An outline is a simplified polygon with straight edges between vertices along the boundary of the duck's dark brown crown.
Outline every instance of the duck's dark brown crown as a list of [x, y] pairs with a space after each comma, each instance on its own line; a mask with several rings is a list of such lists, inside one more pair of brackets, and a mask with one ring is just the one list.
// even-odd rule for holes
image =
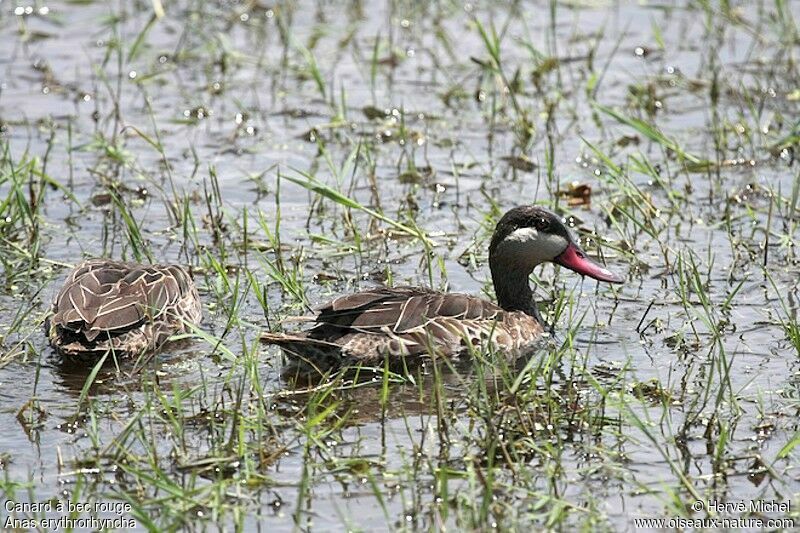
[[543, 233], [557, 235], [565, 238], [568, 242], [572, 242], [572, 237], [559, 216], [545, 208], [533, 205], [515, 207], [506, 212], [497, 224], [489, 248], [489, 256], [492, 257], [496, 251], [497, 246], [505, 239], [515, 231], [522, 228], [532, 227]]

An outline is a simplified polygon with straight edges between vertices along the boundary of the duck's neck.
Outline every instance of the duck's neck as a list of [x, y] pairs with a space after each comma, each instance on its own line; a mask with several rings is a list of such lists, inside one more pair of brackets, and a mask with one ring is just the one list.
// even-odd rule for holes
[[513, 268], [494, 257], [490, 257], [490, 267], [497, 300], [500, 307], [508, 311], [520, 311], [538, 318], [538, 313], [529, 282], [529, 276], [533, 269], [525, 269]]

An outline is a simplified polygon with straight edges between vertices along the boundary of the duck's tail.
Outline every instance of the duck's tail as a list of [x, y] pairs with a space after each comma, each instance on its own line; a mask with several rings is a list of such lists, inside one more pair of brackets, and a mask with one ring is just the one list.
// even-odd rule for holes
[[261, 332], [260, 341], [264, 343], [279, 346], [292, 363], [285, 371], [289, 373], [300, 371], [305, 374], [310, 370], [321, 375], [332, 369], [340, 367], [343, 361], [342, 349], [341, 345], [318, 339], [310, 338], [303, 333], [295, 334], [268, 332]]
[[303, 333], [294, 334], [269, 332], [261, 332], [260, 341], [266, 344], [271, 344], [279, 346], [289, 355], [297, 358], [310, 359], [335, 356], [341, 356], [342, 347], [335, 343], [309, 337]]
[[289, 334], [277, 332], [262, 332], [260, 336], [260, 341], [266, 344], [282, 345], [288, 342], [299, 342], [303, 340], [307, 340], [306, 336], [302, 334]]

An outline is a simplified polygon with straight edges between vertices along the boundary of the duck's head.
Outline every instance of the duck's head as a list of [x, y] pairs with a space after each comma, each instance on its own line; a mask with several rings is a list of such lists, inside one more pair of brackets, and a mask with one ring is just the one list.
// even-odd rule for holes
[[[602, 281], [613, 283], [620, 283], [624, 281], [622, 277], [613, 273], [598, 263], [588, 258], [559, 217], [548, 210], [539, 206], [520, 206], [509, 210], [498, 223], [492, 238], [489, 250], [489, 259], [493, 277], [504, 276], [513, 272], [524, 273], [525, 279], [537, 265], [546, 262], [553, 262], [583, 275]], [[496, 284], [502, 280], [494, 279]]]

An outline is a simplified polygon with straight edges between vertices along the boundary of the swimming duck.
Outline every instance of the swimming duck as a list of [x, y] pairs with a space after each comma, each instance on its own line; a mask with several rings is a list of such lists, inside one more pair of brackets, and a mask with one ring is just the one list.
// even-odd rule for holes
[[71, 271], [54, 301], [47, 331], [50, 342], [62, 355], [98, 355], [113, 349], [116, 354], [133, 356], [159, 348], [171, 336], [188, 330], [187, 324], [199, 324], [202, 317], [202, 309], [197, 290], [191, 277], [183, 267], [176, 265], [145, 265], [102, 259], [90, 259], [80, 264]]
[[470, 346], [493, 344], [493, 348], [514, 359], [535, 349], [544, 330], [529, 283], [529, 276], [536, 266], [549, 261], [600, 281], [622, 283], [624, 279], [587, 257], [558, 216], [541, 206], [521, 206], [509, 210], [497, 223], [489, 248], [489, 265], [498, 304], [475, 296], [453, 293], [443, 293], [416, 287], [377, 288], [339, 297], [321, 307], [311, 329], [297, 333], [262, 333], [262, 342], [278, 345], [292, 359], [305, 361], [318, 369], [357, 363], [381, 364], [386, 356], [392, 361], [404, 357], [421, 357], [435, 352], [444, 357], [455, 357], [469, 351]]

